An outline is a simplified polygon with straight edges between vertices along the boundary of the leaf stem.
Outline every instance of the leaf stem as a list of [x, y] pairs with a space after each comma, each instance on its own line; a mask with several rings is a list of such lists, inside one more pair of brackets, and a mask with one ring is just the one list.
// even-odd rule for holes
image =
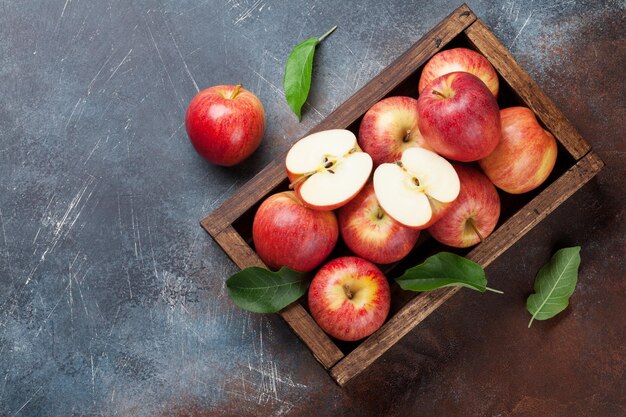
[[297, 185], [304, 181], [317, 172], [318, 171], [311, 171], [300, 175], [296, 180], [290, 183], [288, 188], [291, 190], [296, 188]]
[[[566, 279], [566, 285], [568, 279], [573, 281], [572, 293], [576, 284], [578, 267], [580, 263], [580, 257], [578, 254], [580, 250], [579, 246], [561, 249], [554, 254], [551, 259], [550, 262], [542, 267], [537, 275], [535, 282], [536, 287], [542, 280], [548, 281], [548, 285], [552, 285], [548, 294], [544, 296], [544, 293], [540, 290], [528, 297], [528, 303], [533, 295], [544, 297], [540, 306], [536, 308], [534, 313], [527, 307], [528, 311], [532, 313], [532, 316], [527, 328], [530, 328], [532, 324], [533, 320], [535, 320], [546, 304], [552, 298], [552, 294], [560, 283], [562, 279]], [[560, 266], [560, 271], [553, 284], [549, 283], [548, 278], [543, 275], [551, 276], [558, 271], [551, 271], [558, 268], [557, 254], [570, 250], [574, 250], [576, 253], [570, 256], [566, 261], [565, 266]], [[575, 270], [573, 273], [573, 280], [570, 274], [568, 277], [568, 269], [573, 261]], [[557, 314], [567, 306], [569, 298], [571, 294], [570, 292], [565, 302], [565, 306], [558, 311], [547, 318], [550, 318]], [[543, 272], [546, 267], [551, 269], [547, 272]], [[561, 294], [556, 297], [563, 297]], [[541, 288], [541, 284], [539, 284], [539, 288]]]
[[318, 43], [322, 42], [322, 41], [336, 30], [337, 26], [338, 25], [335, 25], [328, 31], [320, 37], [318, 39]]
[[494, 289], [489, 287], [485, 287], [486, 290], [492, 292], [499, 294], [504, 294], [504, 292], [499, 290]]

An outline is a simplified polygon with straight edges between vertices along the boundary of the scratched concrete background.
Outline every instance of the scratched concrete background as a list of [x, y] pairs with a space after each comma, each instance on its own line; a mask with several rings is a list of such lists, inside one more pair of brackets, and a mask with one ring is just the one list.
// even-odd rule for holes
[[[344, 389], [338, 388], [279, 317], [249, 314], [234, 307], [225, 295], [223, 280], [237, 269], [197, 223], [200, 218], [216, 207], [298, 137], [322, 119], [460, 4], [453, 1], [393, 1], [153, 0], [0, 0], [0, 416], [310, 415], [407, 416], [626, 416], [624, 373], [626, 369], [626, 307], [624, 202], [626, 17], [624, 1], [470, 1], [471, 8], [482, 18], [606, 161], [607, 169], [487, 269], [491, 281], [506, 294], [498, 298], [464, 290]], [[183, 123], [185, 108], [199, 88], [242, 82], [264, 102], [268, 128], [262, 148], [242, 166], [230, 169], [211, 167], [195, 154], [187, 139]], [[536, 272], [555, 248], [576, 243], [583, 245], [580, 281], [569, 310], [558, 318], [526, 329], [528, 316], [523, 306]], [[299, 125], [281, 95], [282, 68], [292, 45], [308, 37], [319, 35], [336, 23], [340, 28], [318, 50], [313, 91]]]

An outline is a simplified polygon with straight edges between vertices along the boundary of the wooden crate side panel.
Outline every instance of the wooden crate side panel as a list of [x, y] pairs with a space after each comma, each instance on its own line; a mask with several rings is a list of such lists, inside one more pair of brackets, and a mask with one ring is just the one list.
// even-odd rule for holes
[[213, 236], [216, 242], [221, 246], [231, 259], [240, 269], [255, 266], [266, 268], [268, 267], [266, 266], [259, 257], [237, 232], [233, 227], [229, 225], [217, 235]]
[[526, 104], [538, 117], [553, 134], [556, 138], [576, 160], [582, 158], [591, 148], [574, 128], [567, 118], [539, 87], [535, 81], [523, 70], [511, 54], [499, 41], [482, 21], [477, 20], [464, 31], [469, 40], [491, 63], [497, 71], [507, 82]]
[[[485, 267], [511, 246], [564, 201], [591, 179], [603, 167], [603, 163], [593, 151], [586, 156], [526, 205], [466, 256]], [[458, 291], [459, 287], [454, 288], [446, 288], [418, 295], [377, 331], [331, 369], [331, 375], [339, 385], [343, 385], [366, 368], [450, 297]]]
[[459, 287], [448, 287], [418, 295], [414, 298], [376, 332], [330, 370], [331, 376], [340, 386], [344, 386], [348, 381], [370, 366], [373, 362], [434, 311], [459, 290]]
[[605, 165], [595, 152], [591, 151], [565, 173], [551, 184], [540, 194], [520, 210], [506, 222], [496, 229], [484, 242], [469, 253], [467, 257], [485, 267], [492, 262], [553, 211], [596, 175]]
[[344, 357], [343, 353], [317, 324], [311, 316], [301, 304], [294, 302], [278, 313], [288, 324], [300, 339], [304, 342], [318, 362], [319, 362], [328, 370]]
[[[288, 324], [311, 351], [316, 359], [327, 369], [331, 367], [345, 356], [326, 334], [317, 324], [301, 304], [295, 302], [282, 310], [278, 313]], [[238, 267], [242, 269], [252, 266], [266, 267], [259, 257], [232, 227], [233, 226], [229, 226], [220, 233], [214, 236], [215, 239]]]

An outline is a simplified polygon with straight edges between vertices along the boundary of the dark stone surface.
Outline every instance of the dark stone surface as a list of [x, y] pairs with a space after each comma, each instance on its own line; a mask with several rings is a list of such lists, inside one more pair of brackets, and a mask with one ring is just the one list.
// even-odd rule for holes
[[[225, 295], [223, 281], [236, 267], [198, 225], [200, 219], [394, 59], [459, 4], [451, 1], [334, 2], [329, 0], [280, 2], [263, 0], [191, 1], [0, 0], [0, 345], [0, 416], [138, 415], [487, 416], [626, 416], [626, 281], [624, 131], [626, 117], [624, 3], [620, 1], [469, 2], [474, 9], [606, 161], [605, 170], [487, 269], [491, 282], [506, 293], [499, 297], [462, 291], [343, 390], [336, 385], [279, 317], [249, 314], [234, 307]], [[262, 99], [269, 119], [262, 148], [242, 166], [230, 169], [211, 167], [195, 154], [186, 137], [182, 115], [198, 88], [242, 82]], [[583, 260], [578, 287], [567, 311], [549, 322], [537, 322], [529, 331], [524, 304], [537, 271], [557, 247], [581, 243]], [[307, 37], [319, 35], [336, 23], [340, 27], [317, 52], [314, 88], [299, 125], [282, 98], [282, 68], [291, 46]]]

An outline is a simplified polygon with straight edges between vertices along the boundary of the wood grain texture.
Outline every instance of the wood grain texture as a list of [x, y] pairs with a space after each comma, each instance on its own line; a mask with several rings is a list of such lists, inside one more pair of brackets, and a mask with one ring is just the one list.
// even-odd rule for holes
[[575, 160], [579, 160], [589, 151], [590, 147], [575, 129], [567, 118], [539, 87], [535, 81], [524, 71], [511, 54], [499, 41], [495, 36], [481, 20], [477, 20], [464, 31], [471, 42], [490, 62], [503, 79], [509, 84], [526, 104], [537, 116], [574, 158]]
[[415, 297], [403, 308], [372, 335], [341, 361], [331, 369], [330, 375], [340, 386], [344, 386], [348, 381], [364, 370], [405, 335], [427, 317], [460, 289], [460, 287], [449, 287], [421, 294]]
[[[479, 264], [484, 268], [515, 243], [556, 208], [597, 174], [605, 165], [594, 152], [590, 151], [587, 155], [527, 204], [468, 254], [467, 258]], [[335, 366], [331, 370], [331, 375], [339, 385], [343, 386], [352, 378], [360, 373], [461, 288], [459, 287], [450, 287], [418, 295], [378, 330]]]
[[[473, 22], [477, 19], [467, 5], [463, 4], [363, 87], [348, 99], [305, 135], [324, 130], [336, 128], [345, 128], [354, 122], [372, 106], [385, 96], [421, 66], [433, 55], [446, 45]], [[210, 234], [214, 235], [220, 232], [239, 217], [253, 205], [269, 193], [287, 178], [283, 163], [287, 153], [283, 153], [269, 164], [252, 179], [243, 186], [217, 209], [202, 220], [201, 224]]]
[[248, 267], [256, 266], [266, 268], [267, 267], [249, 245], [244, 241], [239, 233], [229, 224], [225, 229], [213, 237], [216, 241], [225, 251], [231, 259], [239, 268], [244, 269]]
[[[288, 324], [311, 351], [316, 358], [327, 370], [345, 356], [317, 324], [301, 304], [295, 302], [282, 310], [278, 313]], [[230, 225], [213, 237], [222, 247], [237, 266], [242, 269], [253, 266], [257, 266], [267, 268], [259, 257], [234, 229]]]
[[328, 336], [317, 324], [303, 306], [296, 301], [278, 313], [288, 324], [297, 335], [306, 345], [311, 351], [315, 358], [319, 362], [328, 370], [345, 356]]

